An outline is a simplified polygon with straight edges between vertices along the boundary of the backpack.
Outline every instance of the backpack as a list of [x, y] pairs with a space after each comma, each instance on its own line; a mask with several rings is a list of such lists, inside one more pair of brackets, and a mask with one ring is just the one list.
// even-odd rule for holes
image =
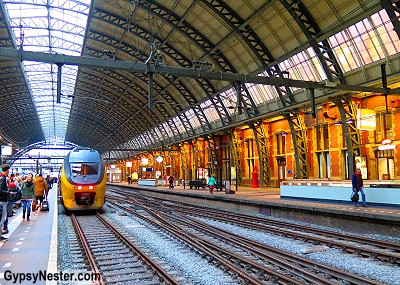
[[8, 196], [8, 202], [15, 202], [19, 201], [22, 197], [22, 193], [20, 190], [16, 192], [13, 193], [15, 194], [9, 195]]
[[15, 202], [21, 199], [22, 197], [22, 193], [21, 189], [18, 189], [17, 191], [16, 185], [12, 180], [8, 185], [8, 186], [13, 189], [9, 189], [10, 192], [14, 192], [14, 194], [9, 194], [7, 198], [8, 202]]

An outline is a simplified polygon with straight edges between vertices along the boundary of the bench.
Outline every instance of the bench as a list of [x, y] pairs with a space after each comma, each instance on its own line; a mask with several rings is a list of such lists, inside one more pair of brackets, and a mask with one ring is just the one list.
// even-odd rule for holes
[[[206, 180], [191, 180], [190, 179], [189, 184], [190, 189], [196, 188], [194, 189], [199, 189], [200, 187], [204, 189], [207, 185], [205, 181]], [[223, 186], [222, 181], [216, 181], [215, 188], [216, 191], [222, 191]]]
[[222, 191], [223, 187], [222, 181], [216, 181], [215, 187], [216, 191]]
[[205, 180], [191, 180], [190, 179], [189, 184], [190, 189], [194, 189], [192, 188], [199, 189], [201, 186], [204, 189], [206, 186]]

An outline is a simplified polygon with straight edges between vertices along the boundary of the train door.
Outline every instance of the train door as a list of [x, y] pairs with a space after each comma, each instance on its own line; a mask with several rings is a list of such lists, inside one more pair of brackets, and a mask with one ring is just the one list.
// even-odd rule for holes
[[279, 157], [277, 158], [278, 170], [278, 187], [280, 186], [280, 182], [286, 180], [286, 158], [284, 157]]

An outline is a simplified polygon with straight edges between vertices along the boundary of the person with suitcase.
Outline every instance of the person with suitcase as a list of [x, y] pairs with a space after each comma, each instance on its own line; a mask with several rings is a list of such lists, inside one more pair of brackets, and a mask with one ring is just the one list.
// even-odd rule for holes
[[44, 199], [44, 197], [48, 195], [48, 185], [46, 181], [43, 177], [42, 174], [38, 174], [38, 175], [34, 181], [35, 187], [36, 197], [36, 201], [38, 204], [40, 208]]

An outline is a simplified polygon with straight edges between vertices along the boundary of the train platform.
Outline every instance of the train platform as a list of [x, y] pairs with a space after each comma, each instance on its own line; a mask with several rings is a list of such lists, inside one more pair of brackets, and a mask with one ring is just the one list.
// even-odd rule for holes
[[[9, 233], [3, 236], [9, 239], [4, 242], [0, 242], [0, 285], [9, 284], [25, 284], [54, 285], [58, 283], [54, 280], [50, 280], [57, 272], [57, 252], [58, 218], [57, 196], [53, 189], [49, 194], [50, 212], [41, 212], [40, 209], [32, 213], [29, 221], [22, 219], [22, 207], [14, 209], [15, 215], [9, 218], [9, 223], [8, 227]], [[44, 275], [46, 275], [47, 279], [45, 281]]]
[[[187, 186], [178, 185], [172, 190], [167, 186], [139, 186], [134, 183], [130, 185], [126, 182], [108, 183], [108, 185], [114, 185], [150, 191], [158, 194], [162, 193], [164, 197], [168, 195], [180, 195], [184, 201], [188, 201], [187, 197], [198, 198], [197, 203], [214, 201], [213, 205], [226, 207], [228, 203], [233, 204], [227, 207], [233, 209], [242, 209], [260, 213], [269, 216], [298, 219], [307, 222], [319, 224], [347, 230], [351, 230], [358, 226], [360, 232], [369, 233], [372, 226], [376, 234], [385, 234], [400, 237], [400, 207], [378, 207], [374, 206], [362, 207], [355, 207], [351, 201], [341, 203], [337, 203], [326, 201], [319, 201], [281, 198], [279, 188], [270, 187], [254, 188], [243, 186], [239, 186], [237, 190], [232, 194], [228, 194], [224, 191], [214, 191], [212, 195], [207, 188], [191, 189]], [[362, 229], [362, 227], [368, 227], [368, 229]], [[352, 222], [345, 222], [346, 219]]]

